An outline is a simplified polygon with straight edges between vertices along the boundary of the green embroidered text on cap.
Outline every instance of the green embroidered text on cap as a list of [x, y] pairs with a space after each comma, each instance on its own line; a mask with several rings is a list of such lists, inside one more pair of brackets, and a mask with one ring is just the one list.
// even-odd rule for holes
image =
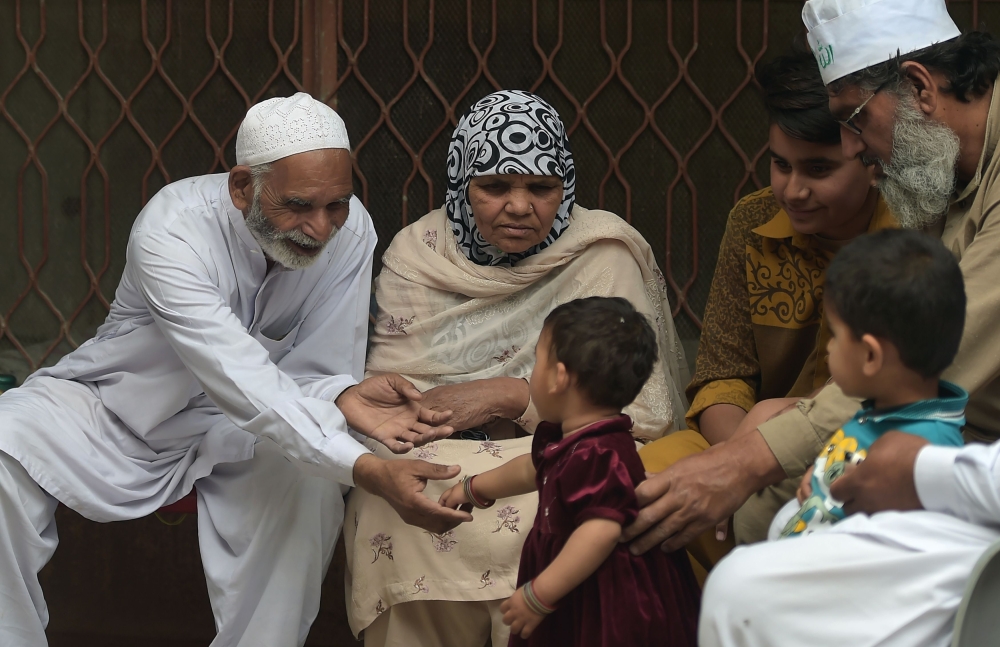
[[815, 55], [818, 62], [821, 68], [825, 69], [834, 62], [833, 45], [820, 45], [817, 49]]

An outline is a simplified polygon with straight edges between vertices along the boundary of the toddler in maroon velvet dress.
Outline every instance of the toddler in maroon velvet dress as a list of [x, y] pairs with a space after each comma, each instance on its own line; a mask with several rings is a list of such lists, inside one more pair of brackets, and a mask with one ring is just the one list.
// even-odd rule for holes
[[530, 381], [531, 398], [543, 419], [534, 436], [531, 455], [519, 457], [496, 469], [468, 478], [442, 494], [441, 503], [448, 507], [490, 507], [497, 499], [539, 490], [539, 508], [522, 551], [517, 592], [503, 604], [504, 622], [511, 626], [510, 646], [696, 646], [699, 589], [685, 551], [667, 554], [655, 549], [637, 557], [618, 541], [622, 527], [631, 523], [639, 512], [634, 487], [644, 479], [644, 470], [630, 432], [632, 421], [621, 411], [638, 395], [650, 375], [657, 358], [656, 337], [647, 319], [622, 298], [593, 297], [570, 302], [554, 309], [546, 319], [536, 347], [536, 361]]

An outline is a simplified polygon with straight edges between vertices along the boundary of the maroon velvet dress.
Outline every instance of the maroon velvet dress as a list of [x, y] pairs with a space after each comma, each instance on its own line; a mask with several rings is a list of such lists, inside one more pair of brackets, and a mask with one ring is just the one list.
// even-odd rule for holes
[[[692, 647], [696, 645], [700, 590], [685, 551], [666, 554], [656, 548], [639, 557], [631, 554], [625, 544], [619, 544], [595, 573], [557, 603], [557, 610], [543, 620], [528, 640], [512, 635], [508, 646], [636, 647], [646, 645], [669, 647]], [[542, 422], [535, 432], [532, 448], [540, 506], [521, 553], [518, 587], [540, 574], [557, 556], [574, 530], [588, 519], [605, 518], [626, 526], [636, 518], [638, 507], [634, 487], [646, 477], [630, 431], [633, 423], [626, 415], [594, 424], [563, 439], [560, 426]]]

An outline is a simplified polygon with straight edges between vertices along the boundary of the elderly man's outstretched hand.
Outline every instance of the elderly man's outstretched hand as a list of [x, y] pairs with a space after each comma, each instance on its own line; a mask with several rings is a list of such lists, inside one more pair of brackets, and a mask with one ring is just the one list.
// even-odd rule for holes
[[368, 453], [358, 459], [354, 468], [354, 478], [358, 486], [386, 500], [397, 512], [404, 522], [438, 534], [444, 533], [462, 523], [472, 521], [472, 515], [467, 512], [446, 508], [422, 494], [428, 480], [444, 480], [456, 477], [461, 469], [457, 466], [444, 466], [420, 460], [384, 460]]
[[405, 453], [416, 447], [450, 435], [454, 432], [453, 427], [446, 425], [452, 415], [452, 411], [434, 411], [419, 404], [423, 396], [411, 383], [397, 374], [389, 373], [371, 377], [344, 391], [336, 400], [336, 404], [352, 428], [382, 443], [394, 453]]
[[679, 461], [664, 471], [653, 476], [637, 486], [636, 493], [641, 509], [634, 523], [623, 531], [622, 541], [632, 541], [631, 551], [640, 555], [659, 544], [667, 551], [673, 551], [683, 547], [700, 534], [732, 514], [743, 502], [732, 489], [731, 476], [724, 463], [715, 462], [716, 454], [710, 450]]
[[641, 510], [634, 522], [624, 530], [621, 541], [631, 541], [631, 552], [641, 554], [658, 545], [668, 552], [682, 548], [703, 532], [731, 516], [754, 492], [768, 484], [779, 481], [784, 474], [759, 432], [755, 431], [712, 447], [701, 453], [682, 459], [662, 472], [654, 475], [637, 486], [636, 493]]

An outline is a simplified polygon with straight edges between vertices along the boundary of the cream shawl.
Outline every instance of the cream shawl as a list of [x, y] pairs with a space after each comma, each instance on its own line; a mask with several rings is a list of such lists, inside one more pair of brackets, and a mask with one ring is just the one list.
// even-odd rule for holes
[[[383, 269], [376, 281], [378, 315], [367, 363], [368, 373], [399, 372], [423, 391], [434, 386], [502, 376], [529, 378], [534, 362], [534, 346], [546, 315], [558, 304], [586, 296], [623, 296], [648, 317], [657, 332], [660, 360], [637, 400], [624, 411], [635, 421], [634, 436], [653, 440], [683, 427], [687, 404], [682, 394], [688, 379], [682, 348], [676, 335], [662, 275], [647, 242], [630, 225], [612, 213], [575, 206], [565, 231], [551, 246], [507, 268], [474, 264], [459, 250], [443, 208], [433, 211], [397, 234], [383, 257]], [[539, 421], [532, 405], [517, 422], [532, 432]]]

